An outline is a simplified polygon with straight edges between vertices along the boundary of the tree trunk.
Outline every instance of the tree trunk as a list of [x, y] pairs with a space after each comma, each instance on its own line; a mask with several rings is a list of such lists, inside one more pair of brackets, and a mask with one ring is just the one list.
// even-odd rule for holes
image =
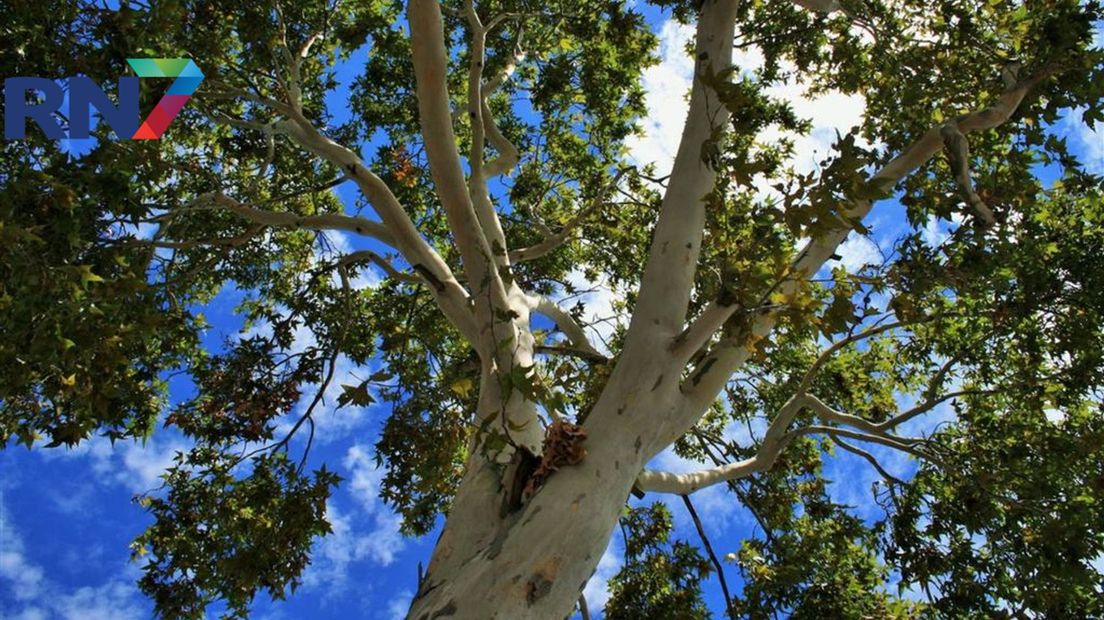
[[[686, 359], [672, 355], [672, 346], [683, 326], [702, 234], [705, 195], [714, 187], [715, 172], [701, 160], [701, 145], [726, 124], [729, 114], [712, 90], [695, 79], [686, 125], [657, 227], [639, 301], [619, 363], [585, 422], [587, 456], [580, 464], [556, 470], [526, 503], [516, 510], [503, 512], [503, 497], [513, 481], [503, 478], [503, 469], [475, 449], [428, 568], [407, 616], [412, 619], [454, 618], [555, 619], [568, 617], [597, 565], [643, 465], [675, 438], [681, 421], [700, 415], [706, 406], [685, 397], [678, 386]], [[708, 0], [702, 4], [695, 54], [697, 72], [716, 74], [730, 67], [736, 3], [729, 0]], [[480, 407], [481, 418], [497, 410], [492, 381], [483, 381]], [[513, 413], [522, 404], [508, 403], [503, 415], [524, 421], [527, 412]], [[422, 25], [427, 34], [439, 32], [437, 22]], [[514, 324], [527, 335], [527, 314]], [[523, 347], [527, 362], [531, 363], [531, 349]], [[437, 5], [427, 2], [429, 18]], [[518, 361], [499, 360], [503, 368]], [[437, 64], [443, 64], [443, 52], [438, 50]], [[428, 53], [422, 67], [431, 65]]]
[[644, 423], [671, 415], [681, 403], [676, 381], [662, 382], [659, 363], [616, 372], [585, 423], [587, 456], [580, 464], [557, 470], [518, 511], [500, 516], [502, 490], [498, 487], [497, 469], [481, 456], [476, 456], [455, 501], [429, 567], [408, 615], [410, 619], [453, 618], [549, 619], [569, 616], [582, 590], [600, 560], [638, 473], [658, 449], [658, 425]]

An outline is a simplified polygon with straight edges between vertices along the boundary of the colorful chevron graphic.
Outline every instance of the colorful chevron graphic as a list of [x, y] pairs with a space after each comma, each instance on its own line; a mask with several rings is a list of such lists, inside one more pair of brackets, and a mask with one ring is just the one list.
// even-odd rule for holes
[[127, 61], [139, 78], [176, 78], [168, 90], [131, 138], [136, 139], [159, 139], [171, 122], [184, 106], [203, 80], [204, 75], [195, 63], [189, 58], [128, 58]]

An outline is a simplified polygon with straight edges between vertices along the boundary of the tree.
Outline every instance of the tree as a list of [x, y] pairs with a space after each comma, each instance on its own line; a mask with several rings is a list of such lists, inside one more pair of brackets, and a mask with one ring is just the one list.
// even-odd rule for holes
[[[164, 618], [200, 618], [214, 600], [242, 618], [259, 590], [279, 599], [296, 586], [314, 538], [326, 535], [325, 501], [340, 478], [323, 465], [308, 471], [314, 418], [342, 358], [381, 369], [342, 387], [341, 405], [388, 404], [391, 412], [375, 450], [387, 473], [381, 495], [403, 515], [407, 534], [423, 534], [448, 515], [410, 611], [410, 618], [559, 618], [570, 614], [619, 521], [630, 542], [630, 562], [614, 581], [610, 616], [703, 615], [699, 583], [723, 566], [707, 543], [709, 562], [687, 541], [668, 542], [670, 515], [660, 506], [623, 513], [629, 494], [685, 496], [719, 483], [756, 516], [762, 530], [734, 556], [745, 585], [728, 600], [731, 616], [860, 617], [878, 616], [1104, 617], [1099, 559], [1104, 551], [1104, 420], [1100, 408], [1104, 346], [1104, 212], [1100, 179], [1084, 168], [1054, 125], [1074, 109], [1089, 123], [1103, 121], [1101, 53], [1091, 42], [1099, 1], [721, 0], [654, 2], [696, 28], [693, 82], [681, 141], [669, 176], [632, 162], [624, 146], [644, 111], [640, 73], [654, 61], [655, 37], [632, 2], [412, 2], [122, 3], [118, 10], [74, 2], [20, 4], [5, 21], [3, 75], [87, 76], [108, 85], [126, 71], [126, 57], [191, 57], [207, 73], [203, 86], [161, 141], [118, 140], [102, 122], [82, 156], [30, 129], [30, 139], [4, 142], [0, 174], [0, 443], [69, 447], [94, 434], [132, 441], [171, 425], [195, 442], [166, 474], [164, 488], [139, 499], [155, 521], [133, 544], [145, 572], [140, 584]], [[793, 169], [794, 142], [810, 125], [768, 87], [783, 81], [865, 97], [865, 124], [842, 136], [813, 173]], [[886, 477], [877, 494], [888, 515], [872, 527], [829, 498], [821, 463], [838, 449], [860, 455]], [[595, 343], [583, 305], [564, 306], [574, 270], [617, 291], [626, 321]], [[894, 209], [907, 220], [880, 264], [845, 270], [836, 252], [849, 236], [869, 236], [878, 209]], [[228, 285], [245, 293], [242, 336], [221, 348], [204, 343], [202, 306]], [[670, 448], [711, 467], [682, 474], [645, 469], [654, 456]], [[918, 470], [905, 481], [886, 472], [870, 446], [914, 456]], [[196, 389], [182, 402], [167, 402], [168, 374], [188, 375]], [[360, 73], [346, 99], [336, 95], [338, 66], [352, 60]], [[732, 65], [734, 49], [764, 56], [754, 73]], [[888, 592], [892, 579], [924, 595], [914, 604]], [[356, 290], [349, 282], [371, 271], [384, 278], [378, 286]], [[339, 184], [358, 191], [354, 209], [333, 194]], [[722, 432], [734, 424], [752, 429], [745, 441]], [[339, 232], [357, 241], [355, 251], [330, 242]], [[348, 122], [333, 122], [334, 105], [346, 107]], [[144, 111], [161, 95], [144, 87]]]

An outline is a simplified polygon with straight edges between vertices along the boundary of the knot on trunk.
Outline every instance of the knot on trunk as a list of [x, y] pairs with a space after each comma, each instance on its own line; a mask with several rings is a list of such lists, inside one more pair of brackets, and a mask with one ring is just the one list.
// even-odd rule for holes
[[576, 465], [583, 461], [586, 455], [586, 449], [580, 445], [586, 438], [586, 433], [582, 426], [561, 420], [557, 420], [551, 424], [547, 430], [540, 462], [527, 481], [524, 491], [525, 498], [531, 497], [544, 483], [550, 475], [561, 467], [567, 465]]

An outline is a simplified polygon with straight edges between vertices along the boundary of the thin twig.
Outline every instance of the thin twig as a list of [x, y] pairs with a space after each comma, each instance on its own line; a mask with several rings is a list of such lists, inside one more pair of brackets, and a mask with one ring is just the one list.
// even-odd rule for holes
[[728, 586], [723, 567], [718, 558], [707, 536], [701, 521], [688, 495], [681, 495], [682, 499], [693, 521], [698, 534], [717, 572], [720, 585], [725, 598], [726, 609], [730, 620], [736, 620], [737, 617], [731, 603], [732, 598]]

